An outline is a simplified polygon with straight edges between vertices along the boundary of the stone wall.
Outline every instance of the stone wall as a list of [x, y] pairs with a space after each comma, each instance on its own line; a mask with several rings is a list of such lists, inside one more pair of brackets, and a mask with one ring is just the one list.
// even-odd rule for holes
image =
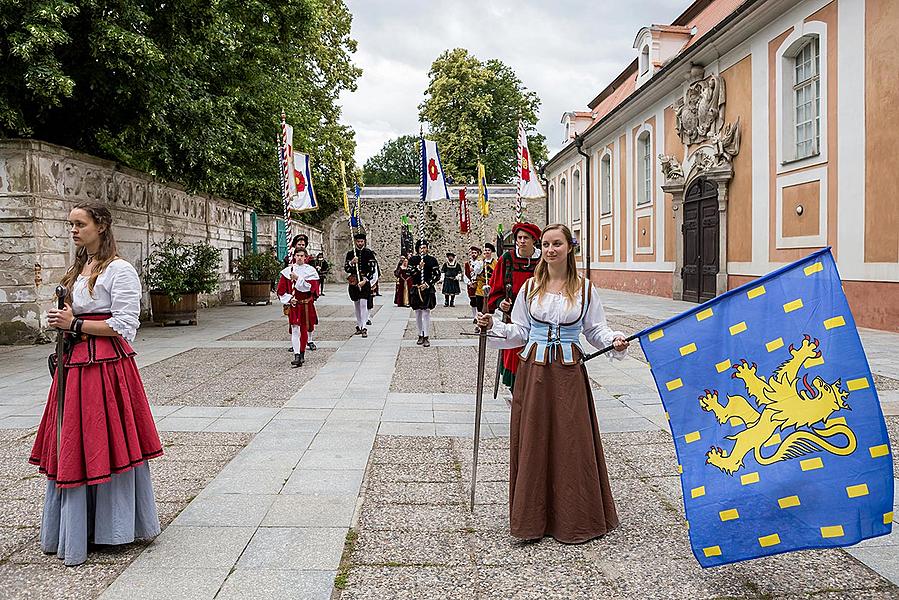
[[[114, 230], [120, 254], [143, 274], [143, 264], [153, 245], [172, 235], [188, 243], [206, 241], [221, 249], [220, 286], [217, 293], [200, 297], [201, 303], [208, 305], [238, 300], [239, 288], [230, 260], [251, 249], [251, 208], [212, 195], [191, 193], [175, 184], [166, 183], [113, 162], [35, 140], [0, 140], [0, 344], [33, 342], [46, 339], [46, 311], [52, 306], [54, 289], [75, 256], [66, 219], [73, 203], [89, 199], [107, 203], [113, 215]], [[263, 251], [275, 244], [277, 215], [257, 215], [258, 250]], [[321, 244], [321, 231], [301, 226], [310, 236], [310, 245]], [[145, 288], [144, 308], [148, 307], [148, 292]]]
[[[447, 251], [454, 251], [462, 261], [471, 245], [483, 246], [484, 241], [495, 242], [497, 225], [501, 223], [507, 232], [514, 221], [515, 186], [489, 186], [492, 213], [482, 221], [477, 210], [477, 189], [468, 187], [467, 200], [473, 231], [463, 235], [459, 234], [458, 201], [458, 187], [450, 187], [451, 200], [426, 202], [425, 235], [431, 245], [431, 253], [442, 262]], [[408, 215], [414, 238], [417, 238], [417, 223], [419, 192], [419, 186], [371, 186], [363, 189], [361, 201], [363, 226], [367, 233], [369, 244], [378, 255], [384, 281], [394, 281], [393, 271], [400, 257], [401, 216]], [[342, 267], [345, 254], [351, 247], [351, 237], [347, 220], [341, 211], [330, 216], [320, 224], [325, 236], [326, 258], [335, 261], [332, 279], [343, 281]], [[524, 218], [541, 226], [546, 225], [545, 198], [524, 201]]]

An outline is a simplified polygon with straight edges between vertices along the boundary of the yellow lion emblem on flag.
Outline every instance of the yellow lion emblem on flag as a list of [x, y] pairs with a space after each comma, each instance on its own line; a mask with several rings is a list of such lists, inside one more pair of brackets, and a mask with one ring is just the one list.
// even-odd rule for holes
[[[819, 341], [806, 334], [799, 347], [789, 346], [790, 358], [776, 368], [768, 381], [757, 375], [757, 365], [744, 359], [733, 367], [732, 377], [743, 381], [749, 396], [755, 400], [758, 409], [742, 395], [729, 395], [725, 407], [720, 404], [717, 390], [705, 390], [705, 394], [699, 397], [700, 408], [713, 413], [719, 423], [743, 423], [746, 428], [726, 438], [735, 442], [729, 451], [714, 446], [706, 455], [707, 462], [730, 476], [744, 466], [743, 459], [751, 451], [757, 463], [763, 466], [824, 450], [843, 457], [855, 451], [857, 442], [854, 432], [843, 422], [826, 424], [832, 413], [839, 410], [852, 410], [845, 400], [849, 393], [841, 389], [841, 379], [829, 384], [817, 375], [809, 384], [807, 371], [799, 381], [799, 371], [813, 359], [820, 359]], [[834, 445], [828, 438], [842, 434], [846, 439], [845, 445]], [[770, 455], [764, 455], [762, 447], [778, 445]], [[780, 443], [778, 431], [785, 432], [792, 429]]]

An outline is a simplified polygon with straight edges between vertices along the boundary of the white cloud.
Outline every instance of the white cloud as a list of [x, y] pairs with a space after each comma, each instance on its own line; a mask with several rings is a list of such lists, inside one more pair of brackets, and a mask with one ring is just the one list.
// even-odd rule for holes
[[493, 0], [486, 6], [478, 0], [457, 0], [449, 3], [391, 0], [346, 0], [354, 18], [352, 36], [359, 42], [354, 61], [364, 70], [356, 92], [342, 94], [343, 120], [355, 129], [357, 142], [356, 159], [360, 165], [392, 137], [418, 132], [418, 106], [423, 100], [431, 62], [444, 50], [462, 46], [482, 60], [497, 58], [512, 67], [527, 88], [536, 91], [542, 102], [538, 130], [546, 136], [551, 149], [559, 147], [561, 113], [570, 110], [582, 110], [636, 55], [631, 46], [639, 28], [654, 23], [668, 23], [689, 5], [688, 0], [633, 0], [616, 8], [608, 3], [561, 0], [551, 4], [526, 0]]

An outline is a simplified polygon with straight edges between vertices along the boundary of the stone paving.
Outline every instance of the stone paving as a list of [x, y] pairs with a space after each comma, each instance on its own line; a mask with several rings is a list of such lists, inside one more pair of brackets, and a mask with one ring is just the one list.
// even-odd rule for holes
[[[0, 598], [93, 598], [102, 593], [146, 547], [149, 542], [141, 541], [121, 546], [95, 547], [89, 553], [87, 564], [68, 569], [54, 556], [45, 555], [40, 550], [38, 539], [43, 497], [46, 479], [22, 459], [30, 452], [36, 429], [25, 429], [9, 429], [0, 431], [0, 568]], [[240, 450], [251, 439], [247, 433], [161, 433], [165, 454], [151, 462], [151, 472], [161, 523], [165, 528]]]
[[[672, 471], [670, 436], [652, 376], [638, 350], [622, 362], [592, 361], [588, 369], [624, 524], [607, 538], [574, 548], [547, 541], [527, 546], [514, 543], [506, 532], [508, 396], [487, 400], [480, 430], [484, 436], [478, 508], [473, 518], [463, 510], [473, 423], [474, 339], [458, 335], [469, 327], [467, 306], [434, 310], [435, 337], [431, 348], [419, 348], [406, 336], [412, 312], [387, 305], [392, 295], [382, 296], [367, 340], [352, 335], [352, 309], [342, 290], [334, 290], [320, 301], [322, 320], [335, 334], [315, 338], [321, 349], [302, 369], [282, 369], [290, 359], [278, 305], [255, 307], [231, 306], [201, 311], [199, 327], [142, 328], [135, 346], [160, 429], [185, 440], [227, 430], [255, 436], [200, 492], [197, 481], [186, 480], [184, 500], [197, 496], [106, 590], [102, 597], [278, 598], [387, 597], [682, 597], [685, 589], [693, 596], [800, 597], [820, 592], [827, 597], [899, 597], [898, 591], [868, 567], [899, 583], [899, 558], [897, 533], [844, 551], [803, 553], [704, 572], [687, 551], [678, 479]], [[0, 429], [27, 434], [40, 418], [48, 387], [46, 347], [0, 349]], [[694, 306], [659, 298], [602, 291], [612, 325], [630, 332]], [[899, 335], [865, 330], [862, 336], [875, 376], [899, 381]], [[899, 415], [899, 392], [887, 385], [880, 393], [886, 415]], [[91, 563], [72, 571], [74, 579], [105, 564]], [[899, 420], [889, 416], [892, 441], [896, 446]], [[0, 570], [33, 569], [0, 561]], [[488, 381], [496, 362], [488, 356]], [[182, 377], [163, 376], [181, 368]]]

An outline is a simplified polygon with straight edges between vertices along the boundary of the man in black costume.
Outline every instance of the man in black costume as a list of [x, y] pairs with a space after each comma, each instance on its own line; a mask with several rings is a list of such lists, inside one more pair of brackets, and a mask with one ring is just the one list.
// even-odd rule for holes
[[348, 293], [354, 304], [356, 323], [356, 333], [367, 338], [367, 322], [369, 318], [369, 303], [372, 296], [371, 281], [375, 274], [376, 260], [373, 251], [366, 247], [366, 234], [361, 232], [354, 235], [354, 248], [346, 253], [345, 270], [348, 275]]
[[409, 265], [412, 270], [412, 289], [410, 295], [410, 306], [414, 310], [419, 331], [417, 344], [426, 347], [430, 346], [428, 335], [429, 331], [431, 310], [436, 306], [436, 283], [441, 279], [441, 271], [440, 266], [436, 258], [428, 254], [429, 249], [428, 242], [420, 239], [416, 246], [418, 253], [409, 259]]

